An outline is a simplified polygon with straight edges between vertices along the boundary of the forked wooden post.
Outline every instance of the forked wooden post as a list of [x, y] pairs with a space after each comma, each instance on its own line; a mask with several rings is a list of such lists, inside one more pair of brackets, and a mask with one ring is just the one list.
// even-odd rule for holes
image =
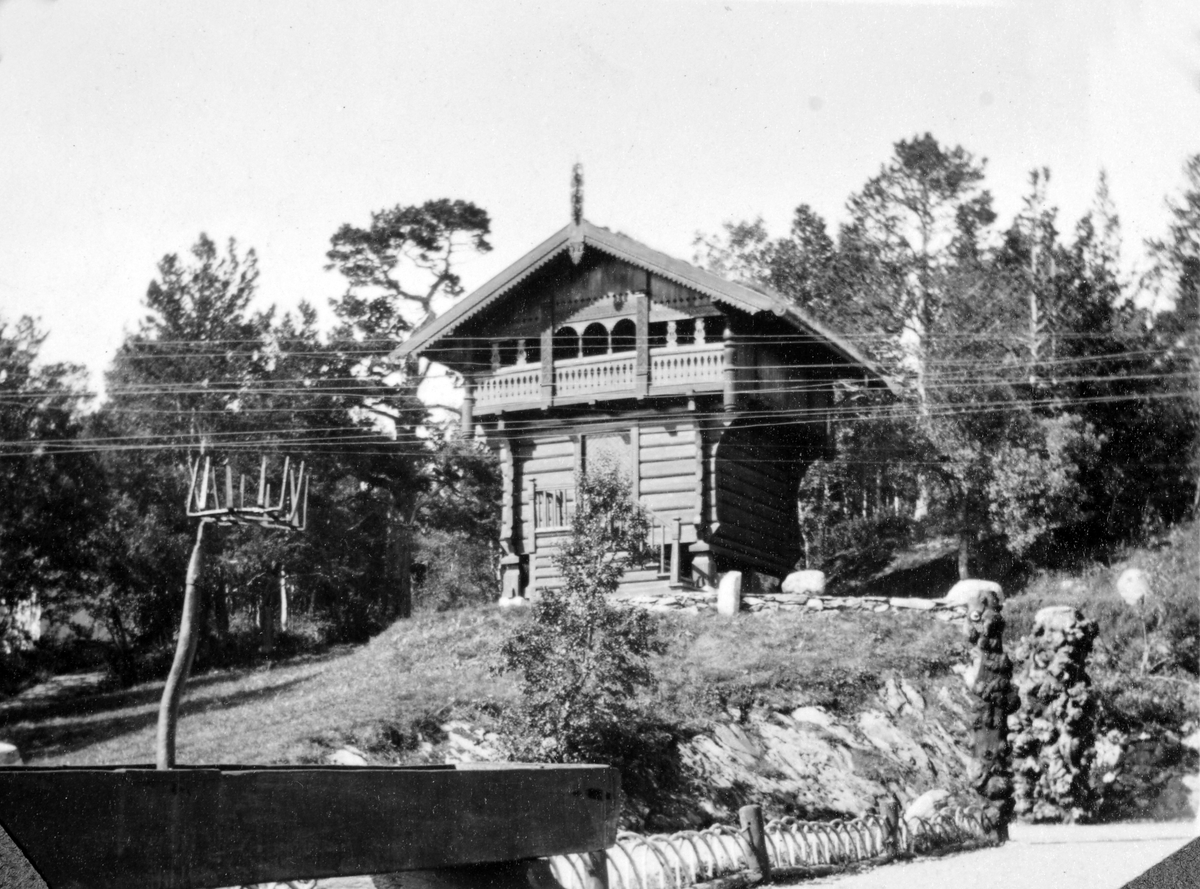
[[[200, 603], [196, 588], [203, 565], [203, 536], [207, 524], [256, 524], [264, 527], [300, 531], [306, 527], [308, 482], [304, 462], [300, 463], [298, 471], [291, 468], [290, 458], [285, 457], [277, 502], [272, 502], [270, 485], [267, 481], [267, 460], [264, 455], [260, 464], [258, 491], [255, 503], [248, 506], [245, 499], [246, 480], [243, 474], [236, 489], [240, 495], [236, 500], [232, 468], [226, 463], [224, 474], [224, 506], [221, 501], [217, 474], [209, 457], [199, 458], [192, 464], [187, 502], [187, 515], [198, 519], [196, 540], [186, 574], [184, 603], [176, 652], [161, 698], [158, 718], [156, 744], [156, 766], [163, 771], [176, 766], [176, 739], [179, 707], [197, 646], [196, 627], [199, 621]], [[263, 640], [266, 652], [273, 646], [274, 608], [268, 608]], [[266, 604], [274, 604], [269, 595]]]
[[197, 640], [195, 629], [200, 617], [200, 599], [196, 586], [202, 567], [204, 533], [209, 520], [201, 519], [197, 525], [196, 538], [189, 562], [186, 576], [184, 602], [177, 648], [161, 699], [158, 718], [156, 748], [156, 764], [158, 769], [170, 769], [175, 767], [175, 743], [179, 707], [196, 648]]

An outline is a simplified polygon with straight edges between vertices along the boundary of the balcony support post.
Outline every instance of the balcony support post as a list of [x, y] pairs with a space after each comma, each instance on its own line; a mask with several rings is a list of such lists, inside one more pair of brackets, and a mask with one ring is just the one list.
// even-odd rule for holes
[[541, 402], [543, 408], [548, 408], [552, 403], [553, 396], [554, 366], [553, 342], [554, 332], [553, 304], [551, 299], [541, 305], [540, 319], [541, 323], [540, 338], [541, 380]]
[[723, 335], [724, 354], [723, 359], [723, 411], [729, 414], [737, 410], [736, 374], [737, 346], [733, 327], [732, 319], [727, 318], [725, 324]]
[[468, 372], [463, 375], [463, 398], [460, 416], [460, 427], [459, 434], [461, 438], [471, 440], [474, 436], [475, 381], [472, 373]]
[[647, 277], [647, 292], [635, 294], [636, 325], [635, 360], [635, 391], [638, 398], [643, 398], [648, 395], [650, 379], [649, 333], [650, 317], [649, 274]]

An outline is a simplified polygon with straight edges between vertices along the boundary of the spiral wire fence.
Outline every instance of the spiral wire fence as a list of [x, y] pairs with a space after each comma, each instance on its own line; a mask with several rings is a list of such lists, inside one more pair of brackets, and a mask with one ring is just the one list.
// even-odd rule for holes
[[[753, 871], [754, 853], [746, 834], [735, 826], [717, 825], [706, 829], [683, 831], [672, 834], [645, 835], [623, 831], [606, 853], [610, 889], [679, 889]], [[805, 821], [786, 816], [765, 824], [765, 840], [771, 868], [779, 871], [850, 866], [882, 857], [889, 853], [887, 825], [880, 816], [868, 815], [851, 820]], [[928, 818], [900, 819], [895, 835], [896, 852], [912, 854], [945, 851], [984, 839], [989, 831], [982, 810], [976, 806], [945, 809]], [[549, 858], [552, 873], [563, 889], [583, 889], [587, 884], [585, 855], [573, 854]]]

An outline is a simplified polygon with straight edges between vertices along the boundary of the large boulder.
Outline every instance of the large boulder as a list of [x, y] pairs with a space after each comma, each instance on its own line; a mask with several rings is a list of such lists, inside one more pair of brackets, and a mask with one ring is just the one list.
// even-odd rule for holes
[[826, 578], [824, 572], [817, 570], [799, 570], [790, 574], [784, 579], [781, 589], [783, 593], [796, 594], [821, 595], [825, 592]]
[[719, 583], [717, 599], [717, 610], [720, 615], [728, 617], [737, 616], [741, 606], [742, 573], [737, 571], [729, 571], [722, 576]]
[[368, 765], [368, 761], [365, 754], [360, 750], [354, 747], [348, 745], [335, 751], [327, 756], [327, 762], [332, 765], [345, 766], [353, 766], [360, 767]]
[[942, 601], [947, 605], [954, 606], [962, 606], [969, 605], [977, 595], [986, 592], [993, 592], [1002, 602], [1004, 597], [1001, 585], [993, 581], [978, 579], [963, 579], [954, 584]]
[[1116, 588], [1119, 595], [1130, 607], [1138, 607], [1151, 593], [1150, 581], [1146, 572], [1136, 568], [1130, 568], [1123, 571], [1119, 576], [1116, 582]]
[[15, 745], [5, 742], [0, 742], [0, 766], [20, 766], [24, 764], [18, 749]]
[[904, 820], [909, 821], [915, 819], [928, 820], [948, 804], [950, 796], [949, 791], [943, 788], [934, 788], [920, 795], [909, 804], [904, 813]]

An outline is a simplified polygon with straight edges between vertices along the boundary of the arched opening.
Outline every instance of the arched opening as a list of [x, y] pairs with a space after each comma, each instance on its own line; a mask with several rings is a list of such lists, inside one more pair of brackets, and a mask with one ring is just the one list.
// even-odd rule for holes
[[579, 335], [573, 327], [565, 326], [555, 332], [553, 339], [553, 360], [558, 361], [579, 357]]
[[604, 325], [594, 321], [585, 328], [582, 339], [582, 351], [584, 357], [602, 355], [607, 353], [609, 344], [608, 330]]
[[636, 347], [636, 324], [630, 319], [621, 319], [614, 326], [611, 334], [612, 352], [617, 353], [634, 351]]

